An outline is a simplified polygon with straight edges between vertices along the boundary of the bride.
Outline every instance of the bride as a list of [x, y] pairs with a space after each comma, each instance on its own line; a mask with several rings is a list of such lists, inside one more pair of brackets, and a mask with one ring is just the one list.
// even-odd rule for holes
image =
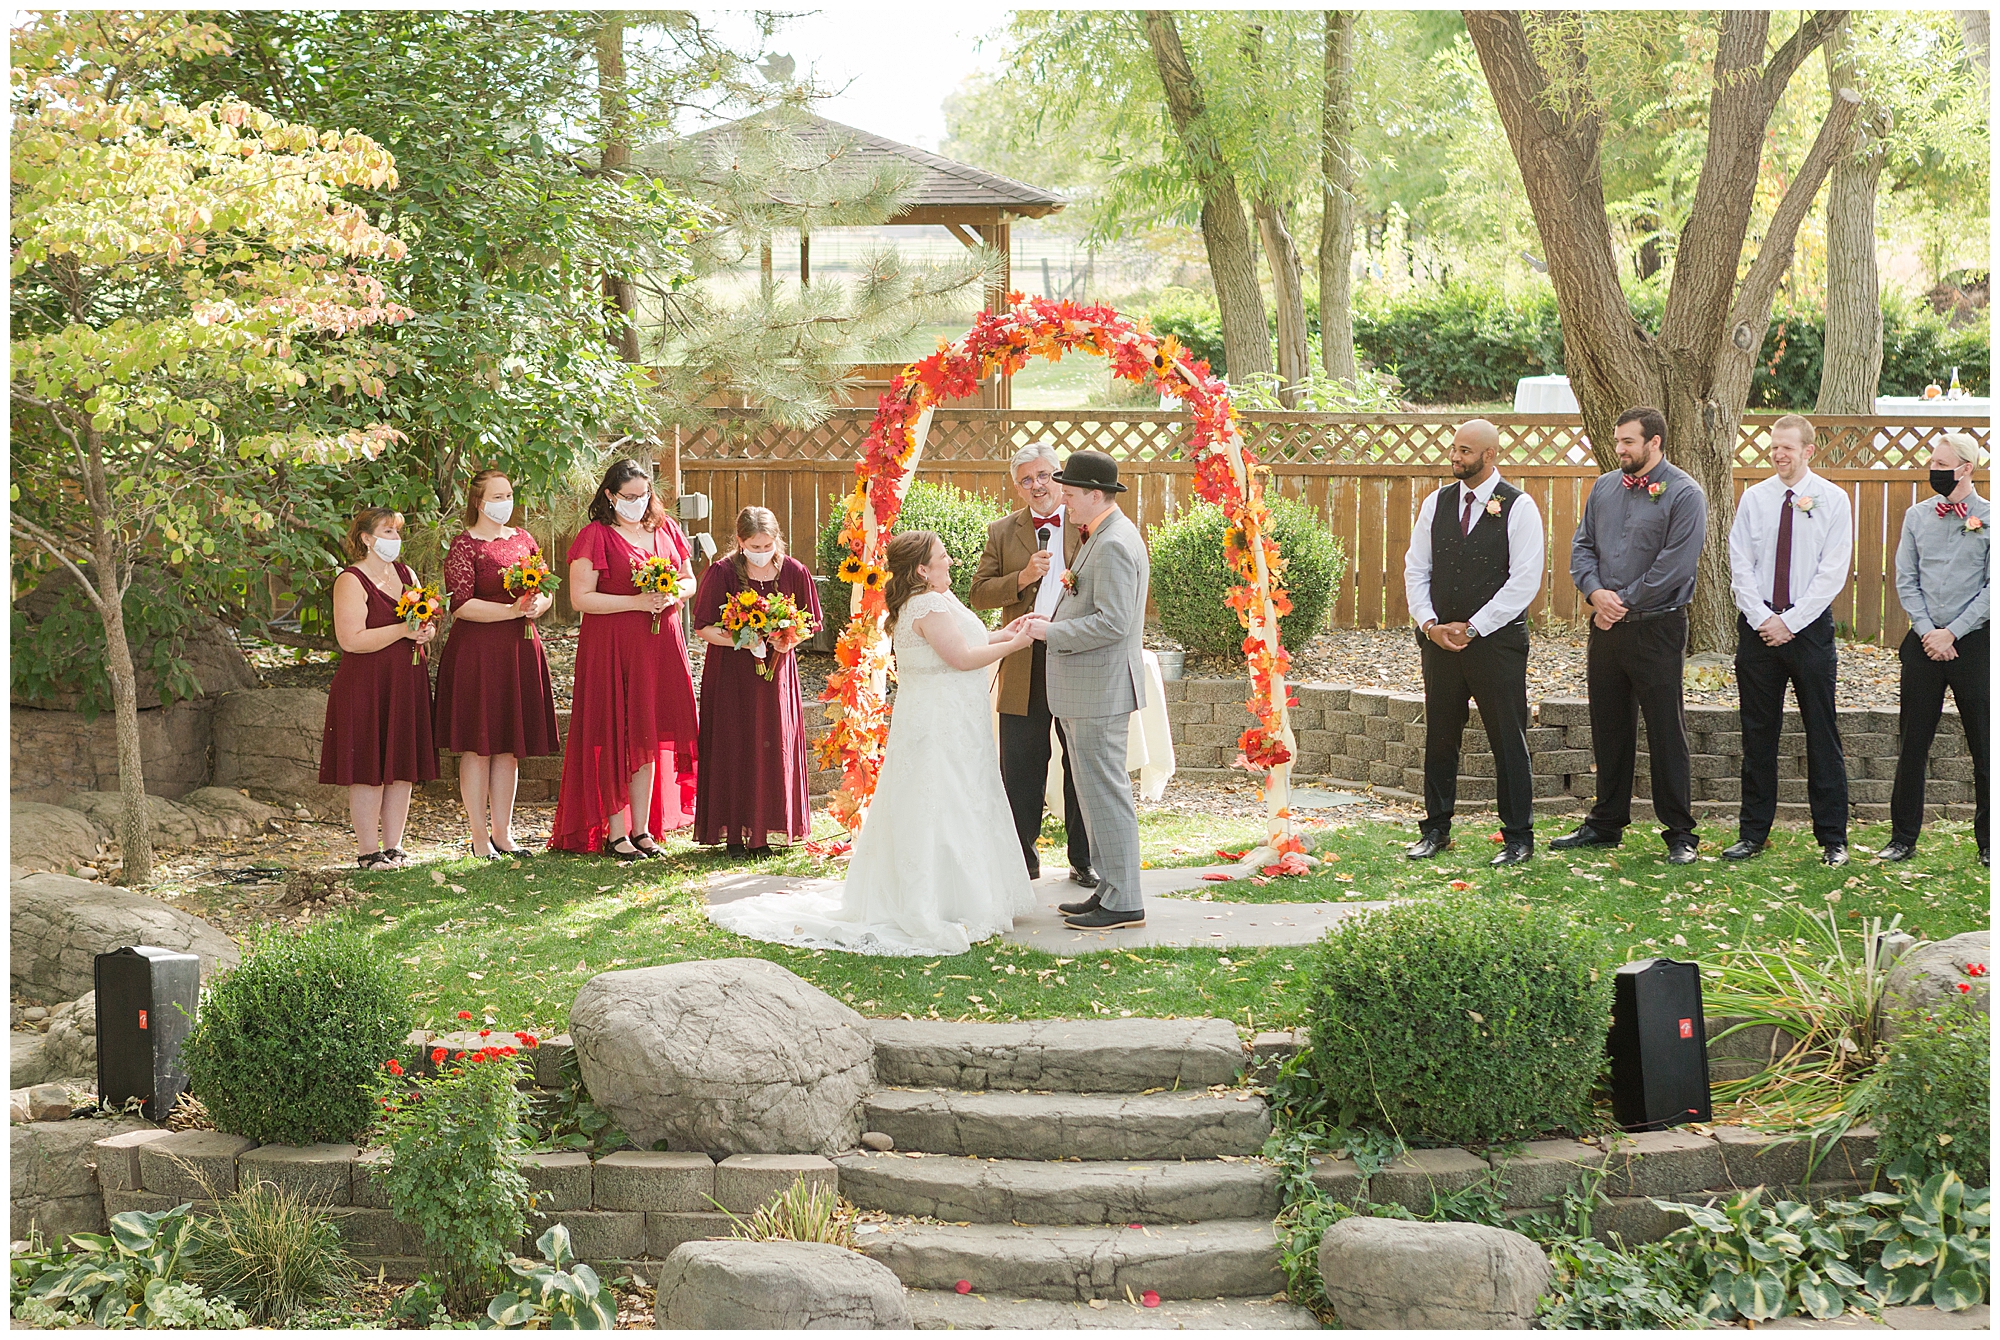
[[1013, 919], [1033, 908], [1030, 882], [1001, 781], [991, 721], [987, 666], [1031, 643], [1032, 614], [993, 632], [950, 592], [951, 557], [933, 532], [912, 531], [895, 536], [888, 545], [886, 599], [898, 684], [879, 783], [855, 845], [841, 891], [767, 894], [709, 907], [710, 918], [729, 930], [757, 940], [878, 955], [950, 956], [965, 953], [972, 944], [1012, 929]]

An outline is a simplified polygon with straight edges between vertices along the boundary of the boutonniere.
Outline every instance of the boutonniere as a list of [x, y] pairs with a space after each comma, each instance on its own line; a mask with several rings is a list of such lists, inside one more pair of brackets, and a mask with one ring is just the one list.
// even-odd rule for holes
[[1800, 513], [1810, 515], [1816, 507], [1816, 497], [1809, 495], [1801, 495], [1794, 498], [1792, 504], [1793, 508]]
[[1654, 482], [1647, 485], [1646, 490], [1647, 494], [1651, 499], [1656, 500], [1663, 494], [1665, 487], [1664, 483], [1658, 482]]
[[1060, 579], [1060, 584], [1067, 593], [1074, 594], [1076, 590], [1076, 579], [1074, 569], [1066, 569]]
[[1501, 515], [1502, 509], [1502, 504], [1496, 497], [1488, 500], [1484, 509], [1488, 515], [1497, 517]]
[[1969, 514], [1964, 518], [1964, 523], [1960, 529], [1959, 534], [1982, 534], [1987, 527], [1983, 519], [1976, 515]]

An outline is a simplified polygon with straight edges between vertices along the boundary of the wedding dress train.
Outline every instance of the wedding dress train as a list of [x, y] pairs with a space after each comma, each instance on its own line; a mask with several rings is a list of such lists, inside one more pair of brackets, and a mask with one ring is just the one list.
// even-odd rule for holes
[[1034, 907], [1032, 889], [1003, 788], [990, 716], [989, 667], [958, 672], [945, 663], [914, 626], [927, 614], [942, 612], [960, 623], [970, 644], [986, 639], [984, 623], [950, 593], [923, 592], [904, 605], [893, 641], [898, 688], [879, 781], [840, 891], [766, 894], [709, 907], [711, 920], [739, 934], [763, 941], [884, 956], [952, 956], [1013, 927], [1013, 919]]

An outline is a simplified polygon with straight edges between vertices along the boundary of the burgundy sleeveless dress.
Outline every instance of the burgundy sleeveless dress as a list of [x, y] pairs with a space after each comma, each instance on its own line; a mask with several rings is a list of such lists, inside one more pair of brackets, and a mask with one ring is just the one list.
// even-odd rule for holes
[[[695, 802], [698, 725], [692, 674], [678, 610], [663, 612], [658, 634], [651, 632], [652, 615], [642, 610], [582, 615], [575, 662], [571, 715], [550, 850], [598, 852], [608, 834], [608, 817], [628, 805], [628, 778], [649, 763], [657, 766], [650, 813], [638, 820], [654, 835], [670, 832], [691, 822]], [[586, 557], [598, 572], [597, 591], [611, 595], [633, 595], [632, 564], [653, 553], [679, 566], [691, 549], [680, 527], [670, 519], [652, 534], [651, 549], [636, 548], [613, 528], [594, 521], [586, 526], [569, 549], [568, 562]]]
[[[437, 750], [434, 742], [430, 685], [426, 663], [411, 664], [415, 643], [402, 639], [371, 653], [343, 652], [328, 694], [318, 780], [323, 784], [380, 786], [393, 782], [423, 783], [439, 777]], [[368, 600], [366, 627], [375, 628], [401, 623], [395, 612], [396, 599], [382, 591], [356, 566], [344, 568], [360, 582]], [[399, 562], [394, 568], [405, 586], [417, 581], [409, 568]]]
[[[440, 658], [434, 714], [441, 746], [456, 752], [481, 756], [511, 754], [520, 757], [554, 755], [560, 748], [552, 681], [539, 635], [522, 636], [533, 624], [524, 620], [489, 622], [455, 619]], [[463, 532], [450, 545], [444, 571], [450, 609], [455, 612], [470, 598], [510, 605], [516, 599], [506, 591], [500, 574], [540, 548], [528, 531], [517, 528], [512, 535], [486, 542]]]
[[[751, 651], [708, 645], [705, 650], [700, 702], [702, 767], [696, 810], [696, 841], [705, 844], [765, 845], [773, 832], [801, 841], [810, 834], [807, 751], [796, 651], [780, 656], [772, 681], [758, 676]], [[709, 566], [693, 599], [693, 621], [697, 628], [720, 625], [723, 601], [741, 589], [733, 560], [721, 560]], [[803, 564], [787, 555], [771, 581], [748, 580], [759, 593], [782, 592], [823, 623], [813, 578]]]

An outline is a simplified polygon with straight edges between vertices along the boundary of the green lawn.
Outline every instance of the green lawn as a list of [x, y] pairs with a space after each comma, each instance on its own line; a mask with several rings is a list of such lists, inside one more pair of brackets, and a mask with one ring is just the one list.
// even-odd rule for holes
[[[782, 947], [741, 939], [706, 920], [699, 891], [707, 875], [732, 864], [681, 841], [667, 842], [672, 859], [625, 867], [608, 858], [538, 855], [515, 867], [466, 860], [356, 879], [369, 900], [345, 917], [363, 926], [411, 974], [419, 1024], [444, 1028], [461, 1009], [492, 1016], [503, 1026], [561, 1030], [578, 986], [601, 971], [692, 959], [754, 956], [776, 961], [869, 1015], [1006, 1020], [1056, 1016], [1215, 1015], [1255, 1029], [1297, 1022], [1309, 953], [1301, 948], [1101, 950], [1071, 959], [1000, 944], [948, 959], [886, 959]], [[1517, 898], [1569, 906], [1611, 933], [1621, 956], [1690, 956], [1787, 937], [1798, 906], [1836, 906], [1848, 919], [1903, 912], [1905, 925], [1935, 938], [1988, 925], [1986, 882], [1964, 824], [1929, 829], [1916, 859], [1896, 868], [1857, 862], [1838, 872], [1819, 866], [1809, 836], [1781, 831], [1771, 851], [1744, 867], [1706, 860], [1693, 867], [1668, 867], [1657, 839], [1633, 830], [1622, 850], [1564, 862], [1546, 853], [1546, 841], [1571, 827], [1566, 820], [1540, 826], [1541, 853], [1525, 868], [1491, 872], [1486, 834], [1461, 828], [1461, 846], [1422, 866], [1402, 859], [1405, 829], [1364, 820], [1329, 832], [1337, 859], [1311, 877], [1217, 884], [1200, 891], [1215, 900], [1310, 901], [1384, 897]], [[1258, 835], [1248, 821], [1155, 814], [1143, 817], [1147, 859], [1162, 864], [1208, 864], [1216, 847], [1241, 850]], [[820, 863], [800, 849], [747, 864], [765, 873], [818, 873]], [[1873, 847], [1885, 834], [1865, 829], [1854, 840]], [[1710, 849], [1734, 835], [1705, 829]], [[1044, 842], [1060, 838], [1053, 822]]]

